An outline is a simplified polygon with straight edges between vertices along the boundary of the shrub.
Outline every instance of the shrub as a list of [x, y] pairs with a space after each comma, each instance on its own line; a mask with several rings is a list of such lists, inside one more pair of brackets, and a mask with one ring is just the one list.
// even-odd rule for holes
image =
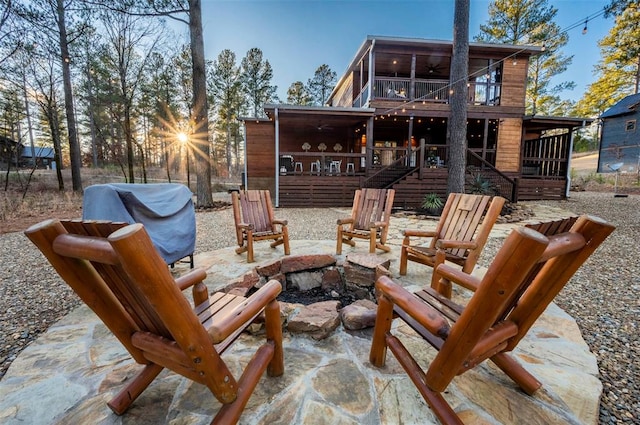
[[444, 206], [444, 202], [437, 193], [428, 193], [423, 199], [421, 207], [427, 210], [438, 210]]

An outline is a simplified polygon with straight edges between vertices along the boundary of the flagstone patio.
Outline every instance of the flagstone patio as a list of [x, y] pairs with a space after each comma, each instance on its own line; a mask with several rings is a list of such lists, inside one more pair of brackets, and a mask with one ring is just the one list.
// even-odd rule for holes
[[[0, 422], [8, 424], [57, 424], [80, 423], [105, 424], [208, 424], [220, 405], [205, 387], [166, 371], [146, 390], [123, 416], [114, 415], [105, 404], [139, 368], [87, 306], [81, 306], [52, 327], [18, 356], [0, 383]], [[387, 366], [380, 370], [367, 362], [372, 330], [346, 331], [341, 326], [326, 339], [316, 340], [306, 335], [285, 333], [285, 375], [277, 378], [263, 377], [244, 412], [240, 424], [418, 424], [437, 423], [434, 416], [392, 355], [388, 356]], [[589, 351], [574, 320], [552, 303], [513, 354], [544, 384], [533, 398], [526, 395], [498, 369], [487, 362], [455, 379], [445, 396], [466, 424], [544, 424], [548, 423], [597, 424], [599, 399], [602, 390], [595, 358]], [[195, 264], [208, 270], [207, 284], [212, 290], [249, 271], [256, 263], [246, 264], [246, 257], [236, 255], [232, 247], [195, 256]], [[407, 276], [400, 277], [397, 272], [399, 247], [396, 243], [390, 253], [380, 255], [391, 260], [390, 272], [395, 280], [412, 290], [429, 281], [428, 268], [411, 263]], [[241, 363], [247, 361], [257, 338], [245, 333], [224, 357], [239, 373]], [[335, 241], [291, 241], [291, 250], [294, 255], [331, 254], [335, 253]], [[435, 352], [407, 327], [398, 323], [407, 347], [425, 347], [419, 361], [426, 365]], [[258, 262], [268, 262], [281, 256], [281, 250], [270, 250], [267, 244], [259, 244], [255, 253]], [[365, 243], [348, 249], [343, 253], [366, 252]], [[512, 225], [497, 225], [494, 234], [506, 234]]]

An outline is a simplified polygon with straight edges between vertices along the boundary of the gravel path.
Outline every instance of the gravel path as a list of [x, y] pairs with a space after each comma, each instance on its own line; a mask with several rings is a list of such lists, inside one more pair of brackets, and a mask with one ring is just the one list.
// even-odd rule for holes
[[[601, 402], [600, 423], [640, 423], [640, 337], [638, 329], [640, 278], [640, 196], [634, 195], [627, 198], [614, 198], [612, 193], [576, 192], [567, 201], [544, 201], [539, 203], [575, 212], [597, 215], [615, 224], [617, 228], [613, 234], [579, 271], [557, 298], [556, 303], [575, 318], [582, 331], [585, 340], [598, 359], [604, 391]], [[0, 379], [20, 351], [53, 323], [79, 304], [78, 299], [49, 266], [45, 266], [41, 255], [23, 235], [19, 232], [0, 235], [0, 347]], [[275, 216], [289, 220], [291, 239], [325, 240], [335, 238], [335, 219], [345, 216], [345, 209], [280, 209]], [[231, 208], [196, 214], [197, 230], [196, 254], [235, 245], [235, 237]], [[490, 240], [480, 261], [486, 265], [503, 241], [495, 238]]]

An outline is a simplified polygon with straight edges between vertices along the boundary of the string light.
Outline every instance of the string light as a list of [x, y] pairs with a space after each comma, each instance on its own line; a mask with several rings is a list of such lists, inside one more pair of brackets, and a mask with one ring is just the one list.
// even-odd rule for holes
[[582, 31], [583, 36], [584, 35], [587, 34], [588, 30], [588, 20], [590, 19], [586, 18], [584, 22], [584, 27]]

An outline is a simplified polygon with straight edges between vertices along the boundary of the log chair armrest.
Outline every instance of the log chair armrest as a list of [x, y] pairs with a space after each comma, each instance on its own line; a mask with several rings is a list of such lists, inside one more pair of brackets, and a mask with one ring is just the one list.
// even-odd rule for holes
[[242, 229], [250, 231], [253, 230], [253, 225], [251, 224], [244, 223], [240, 223], [236, 226], [239, 228], [243, 228]]
[[282, 288], [280, 283], [276, 280], [271, 280], [265, 285], [239, 305], [238, 305], [223, 318], [208, 329], [209, 334], [215, 343], [222, 341], [255, 316], [268, 304], [276, 299]]
[[274, 219], [273, 222], [273, 224], [275, 224], [283, 226], [287, 226], [288, 225], [288, 221], [286, 220], [280, 220]]
[[181, 276], [175, 279], [175, 284], [179, 287], [181, 291], [190, 287], [198, 283], [203, 281], [206, 277], [206, 273], [205, 269], [201, 268], [196, 268]]
[[337, 221], [337, 225], [341, 225], [354, 223], [354, 219], [352, 218], [345, 218], [341, 219], [338, 219]]
[[432, 333], [442, 338], [446, 338], [449, 332], [450, 327], [447, 321], [439, 312], [429, 305], [425, 303], [404, 288], [394, 282], [386, 276], [381, 276], [376, 282], [376, 289], [382, 293], [386, 298], [405, 312]]
[[481, 281], [481, 279], [461, 271], [459, 268], [453, 267], [447, 264], [441, 264], [436, 267], [436, 270], [439, 276], [456, 283], [470, 290], [475, 291], [478, 287]]
[[405, 237], [436, 237], [437, 233], [434, 231], [427, 231], [408, 229], [406, 229], [402, 231], [402, 233]]
[[477, 243], [474, 241], [467, 241], [445, 240], [440, 239], [436, 243], [436, 248], [443, 249], [473, 249], [477, 248]]

